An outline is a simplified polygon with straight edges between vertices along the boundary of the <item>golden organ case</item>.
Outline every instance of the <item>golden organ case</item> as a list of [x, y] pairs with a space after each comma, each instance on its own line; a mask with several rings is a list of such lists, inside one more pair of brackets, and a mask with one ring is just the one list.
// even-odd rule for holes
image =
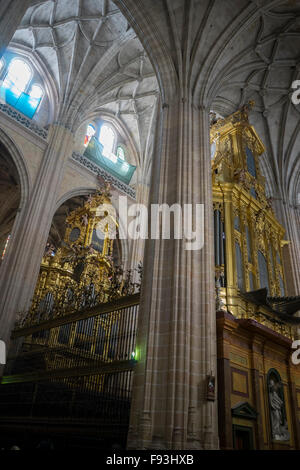
[[282, 247], [284, 243], [284, 229], [276, 218], [271, 205], [271, 200], [265, 193], [265, 179], [260, 170], [259, 159], [265, 150], [264, 146], [248, 118], [248, 113], [253, 103], [249, 104], [225, 119], [213, 119], [210, 132], [211, 144], [215, 245], [215, 265], [219, 308], [225, 306], [236, 318], [252, 318], [288, 336], [292, 335], [290, 326], [284, 325], [269, 317], [261, 303], [254, 304], [247, 293], [265, 289], [265, 302], [269, 303], [285, 296], [286, 287], [282, 261]]

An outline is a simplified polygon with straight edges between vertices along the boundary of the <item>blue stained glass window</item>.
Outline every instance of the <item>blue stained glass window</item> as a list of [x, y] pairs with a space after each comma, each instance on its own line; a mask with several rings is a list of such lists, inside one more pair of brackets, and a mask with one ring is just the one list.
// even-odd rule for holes
[[128, 185], [136, 169], [136, 167], [119, 158], [118, 156], [111, 154], [108, 158], [104, 154], [104, 148], [102, 144], [94, 137], [92, 137], [84, 153], [84, 156], [95, 162], [98, 165], [102, 167], [116, 177]]
[[253, 154], [251, 150], [247, 147], [246, 148], [247, 168], [249, 173], [254, 177], [256, 178], [256, 172], [255, 159]]
[[86, 136], [85, 134], [84, 142], [84, 146], [87, 147], [92, 137], [95, 135], [96, 131], [95, 127], [91, 124], [90, 123], [87, 127]]
[[269, 292], [269, 280], [268, 273], [267, 262], [265, 257], [261, 251], [258, 251], [258, 263], [259, 269], [260, 283], [260, 287], [263, 288], [267, 288]]
[[31, 119], [33, 117], [42, 99], [44, 93], [41, 87], [36, 84], [32, 85], [28, 93], [26, 92], [32, 78], [32, 71], [29, 65], [21, 59], [17, 58], [13, 58], [9, 63], [6, 75], [0, 88], [0, 98], [7, 103]]
[[240, 246], [238, 242], [235, 242], [236, 261], [237, 271], [237, 280], [238, 288], [242, 290], [244, 287], [243, 271], [243, 267], [242, 254]]
[[118, 146], [117, 150], [117, 154], [118, 158], [119, 158], [125, 161], [125, 154], [124, 149], [120, 146]]
[[24, 92], [32, 76], [32, 71], [27, 63], [20, 59], [13, 59], [10, 63], [7, 72], [6, 76], [3, 82], [2, 87], [10, 90], [16, 97], [20, 96], [22, 92]]

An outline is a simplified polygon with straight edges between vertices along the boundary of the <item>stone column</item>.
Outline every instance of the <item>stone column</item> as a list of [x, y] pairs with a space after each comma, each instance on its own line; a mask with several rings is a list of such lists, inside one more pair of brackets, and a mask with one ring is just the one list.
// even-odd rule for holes
[[49, 134], [49, 144], [42, 161], [41, 167], [27, 205], [23, 210], [13, 231], [6, 255], [1, 266], [0, 275], [0, 338], [8, 343], [11, 331], [14, 324], [17, 312], [26, 310], [30, 305], [39, 271], [40, 265], [55, 209], [57, 193], [61, 180], [65, 163], [71, 154], [73, 146], [73, 137], [70, 131], [59, 125], [52, 125]]
[[181, 208], [185, 204], [204, 204], [204, 245], [202, 249], [187, 251], [185, 239], [167, 239], [150, 240], [146, 241], [144, 275], [137, 339], [137, 365], [135, 370], [128, 444], [129, 449], [209, 449], [218, 448], [217, 417], [217, 402], [207, 401], [206, 380], [208, 374], [216, 375], [216, 326], [213, 245], [213, 222], [208, 110], [194, 106], [188, 101], [176, 101], [163, 105], [162, 129], [156, 140], [159, 147], [155, 153], [150, 191], [150, 203], [180, 204]]
[[[136, 268], [140, 262], [144, 263], [144, 257], [145, 239], [141, 238], [136, 239], [138, 240], [129, 240], [130, 245], [129, 248], [128, 267], [132, 269]], [[136, 204], [140, 204], [145, 206], [147, 209], [149, 198], [149, 185], [141, 183], [138, 183], [136, 190]], [[137, 216], [136, 221], [139, 225], [139, 220]]]
[[275, 210], [280, 222], [286, 230], [285, 239], [290, 241], [290, 243], [283, 247], [283, 259], [287, 288], [287, 295], [293, 296], [294, 295], [300, 295], [300, 220], [300, 207], [295, 207], [291, 206], [281, 199], [275, 199]]
[[1, 0], [0, 5], [0, 59], [12, 38], [26, 11], [29, 6], [33, 3], [32, 0]]

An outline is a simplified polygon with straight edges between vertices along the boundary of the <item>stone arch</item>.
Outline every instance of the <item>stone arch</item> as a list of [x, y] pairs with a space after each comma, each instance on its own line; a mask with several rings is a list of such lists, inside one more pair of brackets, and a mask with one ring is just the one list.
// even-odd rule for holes
[[[3, 177], [3, 185], [1, 189], [1, 208], [0, 221], [1, 225], [0, 236], [0, 253], [1, 257], [5, 250], [6, 255], [4, 259], [7, 257], [7, 252], [10, 252], [11, 241], [7, 246], [8, 237], [13, 238], [17, 231], [23, 214], [28, 202], [30, 191], [30, 183], [29, 174], [25, 160], [20, 150], [9, 136], [0, 128], [0, 141], [1, 163], [1, 180]], [[0, 257], [0, 262], [2, 265], [2, 260]]]
[[140, 0], [113, 0], [113, 3], [118, 7], [133, 29], [141, 42], [153, 66], [159, 86], [162, 98], [162, 103], [168, 103], [175, 97], [178, 86], [178, 79], [173, 60], [168, 49], [155, 26], [155, 21], [151, 19], [151, 11], [145, 8], [145, 3]]
[[32, 184], [29, 175], [28, 167], [21, 151], [15, 143], [0, 126], [0, 142], [6, 147], [7, 151], [10, 155], [17, 169], [20, 180], [21, 190], [21, 198], [20, 202], [19, 211], [27, 204], [31, 190]]

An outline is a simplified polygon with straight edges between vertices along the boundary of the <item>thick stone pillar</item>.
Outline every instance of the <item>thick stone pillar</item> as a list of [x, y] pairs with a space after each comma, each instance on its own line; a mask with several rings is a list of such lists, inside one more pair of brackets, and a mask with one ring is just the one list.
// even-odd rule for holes
[[[145, 241], [142, 237], [135, 240], [129, 240], [130, 246], [129, 248], [128, 267], [132, 269], [136, 268], [140, 262], [144, 263], [144, 255]], [[147, 208], [149, 200], [149, 185], [145, 184], [139, 183], [136, 189], [136, 203], [144, 206]], [[138, 216], [136, 218], [136, 225], [140, 225], [140, 220]], [[138, 226], [136, 231], [139, 231]]]
[[33, 3], [32, 0], [1, 0], [0, 5], [0, 59], [12, 38], [28, 7]]
[[137, 365], [135, 370], [128, 444], [129, 449], [212, 449], [218, 447], [217, 418], [217, 402], [207, 400], [206, 380], [208, 374], [216, 375], [216, 327], [213, 247], [211, 168], [210, 155], [208, 110], [196, 107], [189, 102], [179, 101], [163, 105], [162, 133], [157, 136], [158, 149], [154, 154], [152, 181], [150, 189], [150, 203], [169, 204], [179, 203], [182, 208], [184, 204], [204, 204], [204, 227], [196, 227], [199, 231], [204, 228], [204, 245], [202, 249], [187, 251], [185, 239], [151, 240], [146, 241], [144, 275], [137, 339]]
[[286, 280], [287, 288], [287, 295], [293, 296], [294, 295], [300, 295], [300, 207], [293, 207], [291, 206], [281, 199], [275, 199], [275, 210], [279, 220], [286, 230], [285, 239], [291, 242], [283, 247], [283, 260]]
[[71, 154], [73, 146], [73, 137], [70, 131], [59, 125], [53, 125], [50, 130], [49, 137], [49, 145], [46, 151], [33, 189], [27, 205], [23, 210], [13, 231], [6, 255], [1, 266], [0, 275], [0, 338], [8, 343], [11, 331], [14, 324], [17, 312], [25, 311], [30, 305], [39, 271], [41, 261], [47, 240], [55, 208], [57, 193], [61, 180], [65, 163]]

